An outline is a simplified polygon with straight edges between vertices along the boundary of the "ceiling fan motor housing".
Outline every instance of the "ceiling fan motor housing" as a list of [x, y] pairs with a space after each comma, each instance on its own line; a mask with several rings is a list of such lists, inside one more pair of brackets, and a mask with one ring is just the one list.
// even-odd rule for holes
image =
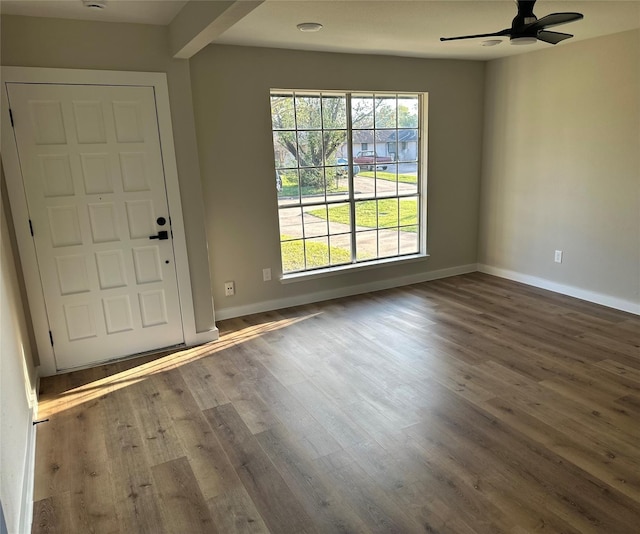
[[512, 21], [510, 40], [517, 39], [524, 37], [531, 37], [536, 38], [538, 30], [534, 28], [530, 29], [525, 29], [524, 27], [537, 21], [538, 20], [533, 11], [535, 0], [531, 1], [523, 0], [518, 2], [518, 12]]

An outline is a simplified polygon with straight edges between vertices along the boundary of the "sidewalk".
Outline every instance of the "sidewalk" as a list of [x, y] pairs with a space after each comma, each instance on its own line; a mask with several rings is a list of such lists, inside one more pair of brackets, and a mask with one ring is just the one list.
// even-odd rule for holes
[[[280, 234], [302, 239], [304, 226], [304, 234], [308, 240], [326, 243], [330, 235], [330, 246], [350, 250], [350, 225], [331, 221], [312, 215], [309, 211], [318, 209], [318, 205], [280, 209]], [[356, 235], [358, 255], [358, 259], [363, 259], [392, 256], [401, 253], [418, 252], [417, 233], [394, 230], [378, 230], [365, 227], [356, 227]], [[356, 198], [363, 197], [371, 197], [375, 192], [379, 196], [385, 193], [395, 195], [395, 183], [385, 180], [356, 176], [354, 182]], [[416, 186], [412, 184], [398, 183], [399, 191], [408, 193], [416, 192]], [[323, 202], [325, 197], [318, 195], [317, 200], [313, 197], [304, 197], [309, 202]], [[345, 194], [345, 203], [347, 198]]]

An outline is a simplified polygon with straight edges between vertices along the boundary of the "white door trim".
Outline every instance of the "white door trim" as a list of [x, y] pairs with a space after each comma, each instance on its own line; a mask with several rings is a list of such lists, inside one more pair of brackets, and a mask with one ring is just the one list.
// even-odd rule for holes
[[22, 267], [26, 284], [36, 343], [41, 365], [40, 376], [56, 375], [57, 370], [49, 336], [49, 329], [43, 290], [41, 284], [34, 242], [29, 229], [29, 217], [18, 153], [10, 117], [6, 83], [37, 83], [103, 85], [144, 86], [153, 87], [156, 96], [157, 116], [169, 208], [171, 214], [176, 271], [185, 340], [187, 346], [217, 339], [217, 329], [203, 333], [196, 332], [194, 310], [181, 202], [170, 112], [166, 73], [131, 72], [41, 68], [27, 67], [1, 67], [1, 154]]

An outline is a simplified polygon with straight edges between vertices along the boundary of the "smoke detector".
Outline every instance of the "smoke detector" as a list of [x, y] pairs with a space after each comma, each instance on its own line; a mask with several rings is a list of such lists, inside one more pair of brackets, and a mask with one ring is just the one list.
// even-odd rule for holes
[[106, 7], [106, 1], [104, 0], [82, 0], [82, 2], [85, 7], [98, 10], [107, 8]]
[[319, 23], [315, 22], [305, 22], [297, 25], [297, 28], [302, 32], [316, 32], [322, 29], [323, 25]]

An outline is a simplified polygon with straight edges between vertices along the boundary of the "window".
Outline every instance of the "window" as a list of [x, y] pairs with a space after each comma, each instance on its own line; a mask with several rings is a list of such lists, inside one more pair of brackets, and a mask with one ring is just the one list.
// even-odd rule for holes
[[[303, 92], [274, 90], [271, 94], [271, 109], [280, 230], [280, 241], [284, 274], [313, 271], [339, 266], [378, 262], [382, 260], [399, 259], [424, 252], [425, 212], [421, 181], [421, 130], [424, 95], [400, 93]], [[403, 149], [396, 153], [399, 141]]]

